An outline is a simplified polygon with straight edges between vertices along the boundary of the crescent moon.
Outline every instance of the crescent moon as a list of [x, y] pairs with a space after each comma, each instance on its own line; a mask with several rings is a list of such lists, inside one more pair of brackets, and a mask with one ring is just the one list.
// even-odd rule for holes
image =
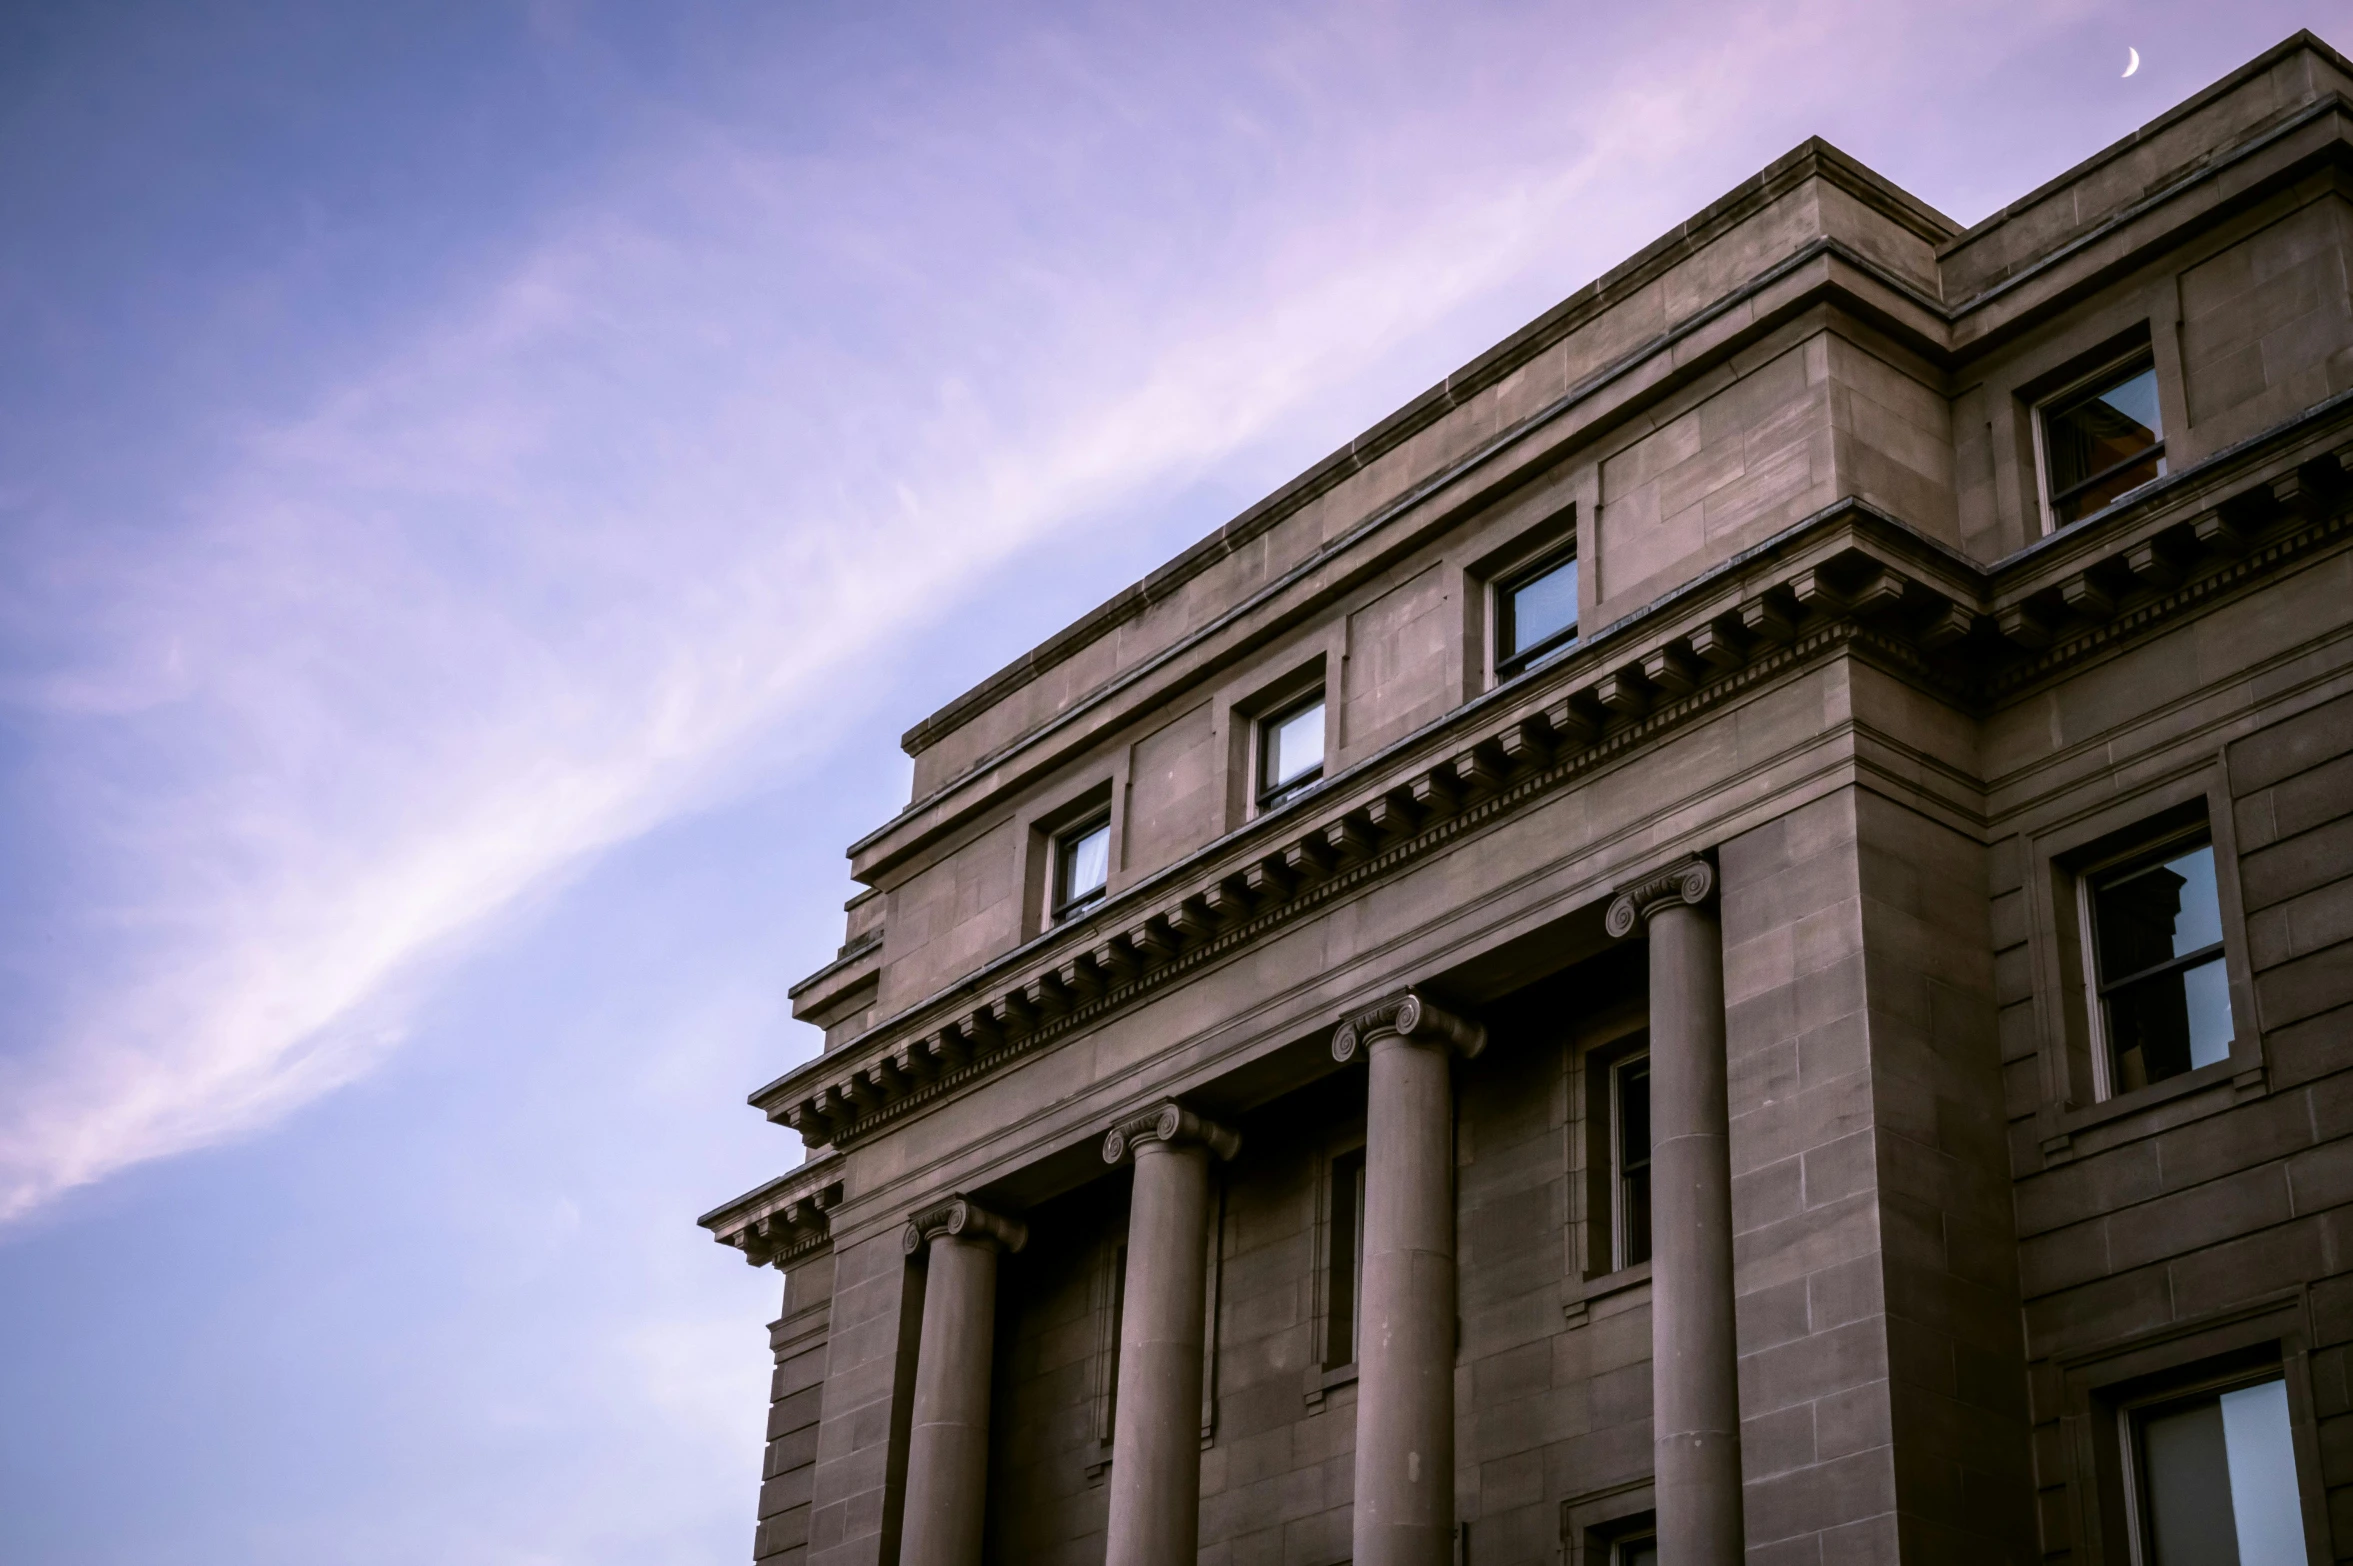
[[2141, 63], [2137, 48], [2128, 47], [2129, 62], [2121, 76], [2128, 78], [2135, 74], [2139, 68]]

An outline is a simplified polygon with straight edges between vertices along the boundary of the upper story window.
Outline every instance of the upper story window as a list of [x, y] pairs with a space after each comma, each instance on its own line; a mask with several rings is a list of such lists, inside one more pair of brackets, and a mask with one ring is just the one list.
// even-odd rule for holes
[[1086, 911], [1102, 901], [1107, 891], [1110, 825], [1108, 814], [1088, 819], [1055, 837], [1053, 920], [1059, 923]]
[[1498, 679], [1510, 679], [1542, 659], [1575, 645], [1578, 624], [1579, 570], [1575, 556], [1555, 556], [1500, 581], [1496, 588], [1496, 667]]
[[2062, 527], [2075, 522], [2167, 472], [2156, 374], [2145, 353], [2105, 371], [2045, 405], [2041, 421], [2052, 526]]
[[1617, 1060], [1609, 1067], [1610, 1161], [1612, 1196], [1610, 1260], [1614, 1271], [1651, 1259], [1651, 1135], [1649, 1060], [1646, 1052]]
[[2097, 1028], [2104, 1041], [2109, 1095], [2131, 1091], [2228, 1058], [2233, 1038], [2213, 844], [2205, 828], [2143, 845], [2136, 853], [2086, 874], [2084, 899]]
[[1257, 806], [1264, 811], [1292, 800], [1323, 779], [1325, 755], [1325, 696], [1321, 690], [1259, 721]]
[[2136, 1557], [2152, 1566], [2192, 1566], [2196, 1563], [2236, 1562], [2243, 1566], [2303, 1566], [2307, 1563], [2285, 1380], [2275, 1374], [2251, 1384], [2207, 1390], [2126, 1411], [2140, 1547]]

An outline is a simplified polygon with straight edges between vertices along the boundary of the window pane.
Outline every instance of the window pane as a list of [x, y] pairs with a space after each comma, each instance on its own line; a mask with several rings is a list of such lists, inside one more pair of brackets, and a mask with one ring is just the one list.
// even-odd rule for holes
[[1575, 627], [1578, 614], [1578, 563], [1573, 557], [1507, 589], [1500, 619], [1499, 662]]
[[1330, 1221], [1326, 1368], [1354, 1362], [1361, 1260], [1359, 1240], [1363, 1197], [1364, 1155], [1360, 1150], [1333, 1159], [1330, 1171]]
[[1267, 725], [1264, 737], [1263, 787], [1271, 791], [1301, 778], [1322, 765], [1324, 757], [1324, 704], [1321, 699]]
[[2167, 971], [2122, 987], [2107, 999], [2107, 1017], [2116, 1066], [2116, 1091], [2130, 1091], [2227, 1058], [2232, 1035], [2224, 963], [2219, 957], [2192, 969]]
[[1063, 839], [1057, 905], [1068, 905], [1102, 891], [1107, 883], [1109, 825], [1107, 821]]
[[1656, 1539], [1647, 1537], [1636, 1540], [1628, 1540], [1619, 1544], [1615, 1553], [1617, 1566], [1659, 1566]]
[[2239, 1560], [2223, 1420], [2218, 1400], [2210, 1399], [2145, 1417], [2142, 1422], [2143, 1487], [2154, 1566], [2238, 1566]]
[[2240, 1566], [2307, 1566], [2284, 1379], [2224, 1393], [2219, 1400], [2228, 1458], [2229, 1482]]
[[2230, 1016], [2225, 963], [2219, 958], [2186, 971], [2183, 975], [2189, 1042], [2190, 1067], [2194, 1069], [2227, 1059], [2235, 1031]]
[[1614, 1073], [1617, 1121], [1614, 1137], [1617, 1161], [1618, 1205], [1617, 1266], [1637, 1265], [1651, 1257], [1651, 1128], [1648, 1060], [1644, 1057], [1619, 1065]]
[[[2151, 451], [2163, 438], [2153, 368], [2139, 367], [2086, 396], [2051, 411], [2044, 420], [2051, 490], [2061, 523], [2076, 520], [2166, 471], [2162, 456]], [[2061, 499], [2069, 490], [2110, 469], [2119, 470], [2078, 494]], [[2127, 460], [2147, 453], [2144, 461]]]
[[2094, 913], [2099, 939], [2100, 979], [2110, 984], [2172, 958], [2185, 956], [2218, 943], [2222, 938], [2212, 845], [2204, 844], [2157, 864], [2128, 873], [2096, 887]]

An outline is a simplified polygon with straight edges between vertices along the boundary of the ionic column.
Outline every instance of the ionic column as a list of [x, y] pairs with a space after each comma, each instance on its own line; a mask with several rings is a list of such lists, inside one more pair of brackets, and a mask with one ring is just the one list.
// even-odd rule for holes
[[1661, 1566], [1738, 1566], [1744, 1554], [1728, 1132], [1726, 1042], [1721, 935], [1712, 900], [1716, 873], [1706, 860], [1680, 861], [1620, 892], [1606, 913], [1608, 931], [1624, 938], [1646, 923], [1649, 942], [1655, 1490]]
[[1453, 1391], [1456, 1327], [1451, 1052], [1475, 1055], [1485, 1044], [1484, 1028], [1448, 1014], [1410, 993], [1340, 1024], [1331, 1045], [1334, 1058], [1346, 1063], [1363, 1050], [1369, 1060], [1352, 1554], [1355, 1566], [1446, 1566], [1452, 1559], [1454, 1451]]
[[1115, 1126], [1105, 1137], [1101, 1156], [1112, 1165], [1131, 1155], [1135, 1162], [1120, 1335], [1106, 1566], [1193, 1566], [1197, 1552], [1201, 1389], [1210, 1158], [1230, 1158], [1239, 1148], [1239, 1136], [1170, 1102]]
[[1016, 1252], [1026, 1240], [1026, 1228], [958, 1197], [914, 1216], [904, 1232], [904, 1248], [912, 1256], [928, 1249], [923, 1312], [914, 1387], [904, 1510], [902, 1566], [978, 1566], [982, 1556], [997, 1255], [1000, 1249]]

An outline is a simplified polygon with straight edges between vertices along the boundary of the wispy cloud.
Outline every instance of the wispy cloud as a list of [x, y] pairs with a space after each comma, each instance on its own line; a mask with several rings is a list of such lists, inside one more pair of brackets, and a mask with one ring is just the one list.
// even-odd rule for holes
[[[1680, 214], [1671, 171], [1704, 150], [1867, 7], [1720, 17], [1704, 40], [1631, 50], [1597, 75], [1560, 30], [1488, 21], [1451, 43], [1424, 24], [1373, 46], [1337, 19], [1269, 35], [1242, 86], [1194, 82], [1182, 51], [1144, 92], [1136, 73], [1162, 40], [1031, 34], [1008, 43], [991, 79], [908, 115], [894, 102], [819, 157], [768, 126], [675, 116], [589, 200], [475, 270], [299, 418], [250, 421], [174, 526], [43, 529], [39, 614], [74, 623], [71, 657], [8, 688], [45, 738], [37, 769], [82, 873], [66, 921], [83, 943], [53, 1030], [0, 1058], [0, 1220], [131, 1164], [244, 1134], [368, 1070], [399, 1038], [416, 988], [501, 913], [614, 844], [821, 746], [842, 682], [1022, 550], [1210, 471], [1308, 455], [1409, 382], [1399, 353], [1564, 290]], [[1432, 104], [1417, 54], [1515, 54], [1491, 97]], [[1217, 171], [1203, 190], [1164, 152], [1170, 136], [1197, 137]]]

